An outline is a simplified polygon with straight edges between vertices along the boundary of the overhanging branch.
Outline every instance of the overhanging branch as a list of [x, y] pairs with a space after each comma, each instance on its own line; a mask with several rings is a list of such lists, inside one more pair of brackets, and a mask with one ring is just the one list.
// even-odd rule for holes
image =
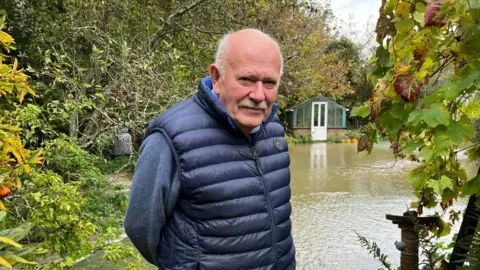
[[195, 0], [184, 8], [180, 9], [169, 15], [167, 19], [163, 20], [162, 26], [158, 30], [151, 38], [149, 43], [149, 47], [150, 51], [154, 49], [158, 44], [160, 40], [167, 32], [165, 28], [171, 24], [173, 20], [177, 18], [194, 9], [207, 0]]

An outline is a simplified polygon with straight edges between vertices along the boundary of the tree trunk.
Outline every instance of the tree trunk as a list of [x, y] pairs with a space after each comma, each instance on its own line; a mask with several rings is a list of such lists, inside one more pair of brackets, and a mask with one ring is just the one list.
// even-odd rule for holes
[[[477, 200], [477, 196], [473, 195], [469, 199], [467, 207], [464, 216], [450, 260], [448, 267], [449, 270], [453, 270], [459, 267], [463, 266], [464, 263], [470, 249], [472, 242], [478, 223], [478, 219], [480, 212], [476, 205]], [[480, 167], [479, 170], [477, 174], [480, 174]]]

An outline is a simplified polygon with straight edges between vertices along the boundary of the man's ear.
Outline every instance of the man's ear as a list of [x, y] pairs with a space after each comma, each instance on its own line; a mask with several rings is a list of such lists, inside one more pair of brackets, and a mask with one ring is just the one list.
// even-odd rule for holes
[[210, 67], [210, 75], [212, 79], [212, 83], [214, 90], [218, 95], [219, 93], [218, 85], [220, 78], [220, 73], [218, 68], [215, 64], [211, 64]]
[[211, 64], [210, 67], [210, 75], [212, 79], [214, 82], [219, 80], [220, 76], [220, 73], [218, 68], [216, 64]]

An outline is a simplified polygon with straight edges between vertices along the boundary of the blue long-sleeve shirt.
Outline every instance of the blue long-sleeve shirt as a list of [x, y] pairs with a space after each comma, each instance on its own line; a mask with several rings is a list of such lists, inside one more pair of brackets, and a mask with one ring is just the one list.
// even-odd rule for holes
[[158, 252], [161, 232], [166, 223], [168, 215], [172, 212], [179, 195], [180, 187], [180, 183], [178, 177], [177, 165], [172, 151], [166, 138], [162, 133], [156, 132], [146, 138], [140, 148], [140, 152], [132, 182], [129, 203], [124, 223], [124, 227], [127, 235], [143, 257], [151, 263], [158, 266]]

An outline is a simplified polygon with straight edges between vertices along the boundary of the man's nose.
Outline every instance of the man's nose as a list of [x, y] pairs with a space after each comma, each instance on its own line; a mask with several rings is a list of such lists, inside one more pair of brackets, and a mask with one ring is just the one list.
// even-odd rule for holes
[[249, 95], [249, 98], [257, 102], [261, 102], [261, 101], [265, 100], [265, 91], [264, 86], [262, 81], [257, 81], [253, 86], [253, 88]]

